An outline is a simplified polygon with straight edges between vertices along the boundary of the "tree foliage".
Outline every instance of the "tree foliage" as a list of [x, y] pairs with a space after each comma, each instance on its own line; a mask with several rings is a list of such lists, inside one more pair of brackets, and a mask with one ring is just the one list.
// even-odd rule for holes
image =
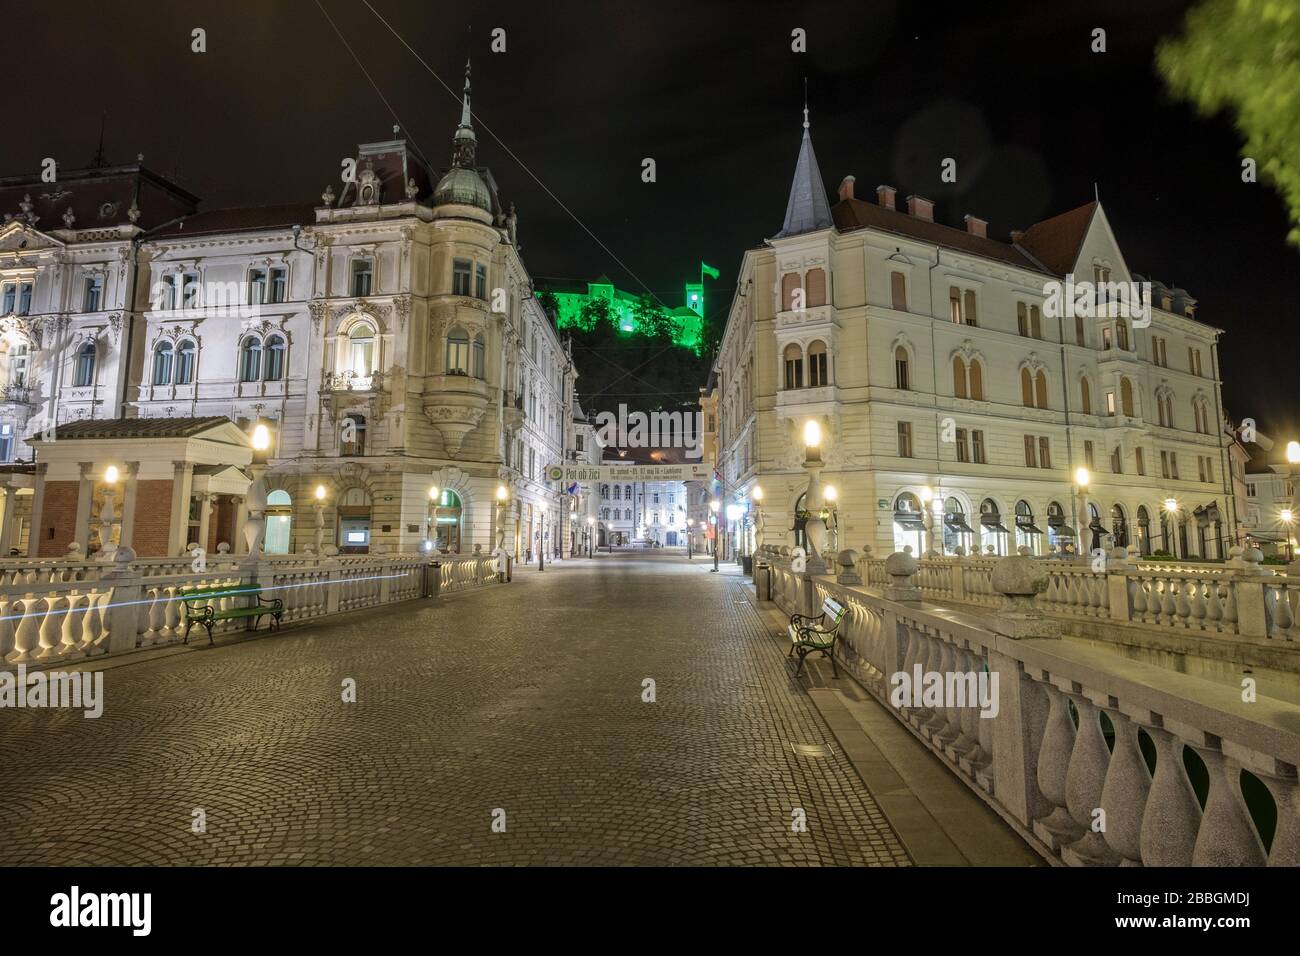
[[1205, 0], [1188, 13], [1183, 36], [1162, 42], [1157, 51], [1157, 66], [1172, 92], [1194, 103], [1205, 116], [1230, 109], [1245, 140], [1242, 156], [1255, 161], [1260, 178], [1271, 183], [1284, 197], [1293, 224], [1288, 239], [1300, 246], [1300, 7], [1291, 0]]

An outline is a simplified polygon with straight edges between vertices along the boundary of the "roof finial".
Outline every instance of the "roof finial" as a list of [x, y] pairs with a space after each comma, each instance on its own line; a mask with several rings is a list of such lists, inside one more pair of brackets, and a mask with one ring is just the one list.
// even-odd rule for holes
[[809, 115], [807, 89], [807, 79], [805, 75], [804, 82], [804, 92], [805, 94], [804, 99], [805, 101], [803, 111], [803, 127], [805, 130], [809, 128]]
[[1098, 185], [1096, 181], [1094, 181], [1094, 195], [1095, 201], [1099, 202], [1099, 189]]
[[104, 138], [106, 115], [106, 111], [101, 113], [101, 126], [98, 147], [91, 165], [92, 168], [104, 168], [108, 166], [104, 151]]
[[460, 125], [463, 127], [469, 127], [473, 124], [471, 120], [472, 112], [470, 103], [471, 83], [471, 69], [470, 60], [467, 56], [467, 61], [465, 71], [465, 81], [463, 91], [463, 96], [462, 115]]

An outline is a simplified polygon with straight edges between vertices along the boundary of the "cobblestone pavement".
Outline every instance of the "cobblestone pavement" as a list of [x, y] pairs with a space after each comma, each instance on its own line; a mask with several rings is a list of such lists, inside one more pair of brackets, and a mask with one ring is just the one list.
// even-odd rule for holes
[[[110, 666], [104, 675], [105, 712], [100, 719], [84, 719], [79, 711], [0, 709], [0, 865], [188, 864], [241, 865], [429, 864], [907, 865], [908, 854], [838, 748], [826, 756], [801, 756], [791, 745], [834, 745], [833, 737], [785, 665], [784, 652], [743, 597], [740, 575], [676, 554], [629, 553], [519, 570], [513, 584], [448, 596], [436, 605], [406, 605], [261, 637]], [[343, 679], [356, 679], [357, 702], [341, 701]], [[191, 832], [195, 809], [206, 814], [206, 833]], [[655, 702], [642, 702], [644, 679], [655, 681]], [[792, 832], [796, 809], [806, 814], [806, 832]], [[493, 832], [493, 812], [504, 809], [505, 832]]]

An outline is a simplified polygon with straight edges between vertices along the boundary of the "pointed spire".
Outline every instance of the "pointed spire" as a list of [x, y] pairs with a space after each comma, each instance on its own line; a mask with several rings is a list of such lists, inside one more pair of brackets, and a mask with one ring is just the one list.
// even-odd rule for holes
[[811, 141], [807, 102], [805, 90], [805, 101], [802, 139], [782, 230], [773, 238], [783, 238], [828, 228], [833, 225], [824, 185]]
[[471, 64], [468, 58], [465, 70], [465, 79], [463, 91], [463, 99], [462, 112], [460, 124], [461, 128], [472, 128], [472, 114], [470, 102], [471, 92]]
[[453, 140], [453, 153], [452, 166], [460, 168], [471, 169], [475, 168], [476, 136], [472, 124], [471, 93], [471, 71], [470, 62], [467, 58], [461, 118]]

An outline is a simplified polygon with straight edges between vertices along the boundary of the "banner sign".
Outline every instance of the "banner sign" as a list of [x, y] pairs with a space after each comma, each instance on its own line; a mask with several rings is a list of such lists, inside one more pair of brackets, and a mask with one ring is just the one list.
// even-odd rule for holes
[[668, 464], [658, 465], [588, 465], [569, 463], [548, 466], [545, 471], [546, 478], [552, 481], [562, 481], [567, 484], [574, 482], [628, 481], [643, 482], [668, 481], [707, 481], [711, 476], [711, 466], [701, 463]]

